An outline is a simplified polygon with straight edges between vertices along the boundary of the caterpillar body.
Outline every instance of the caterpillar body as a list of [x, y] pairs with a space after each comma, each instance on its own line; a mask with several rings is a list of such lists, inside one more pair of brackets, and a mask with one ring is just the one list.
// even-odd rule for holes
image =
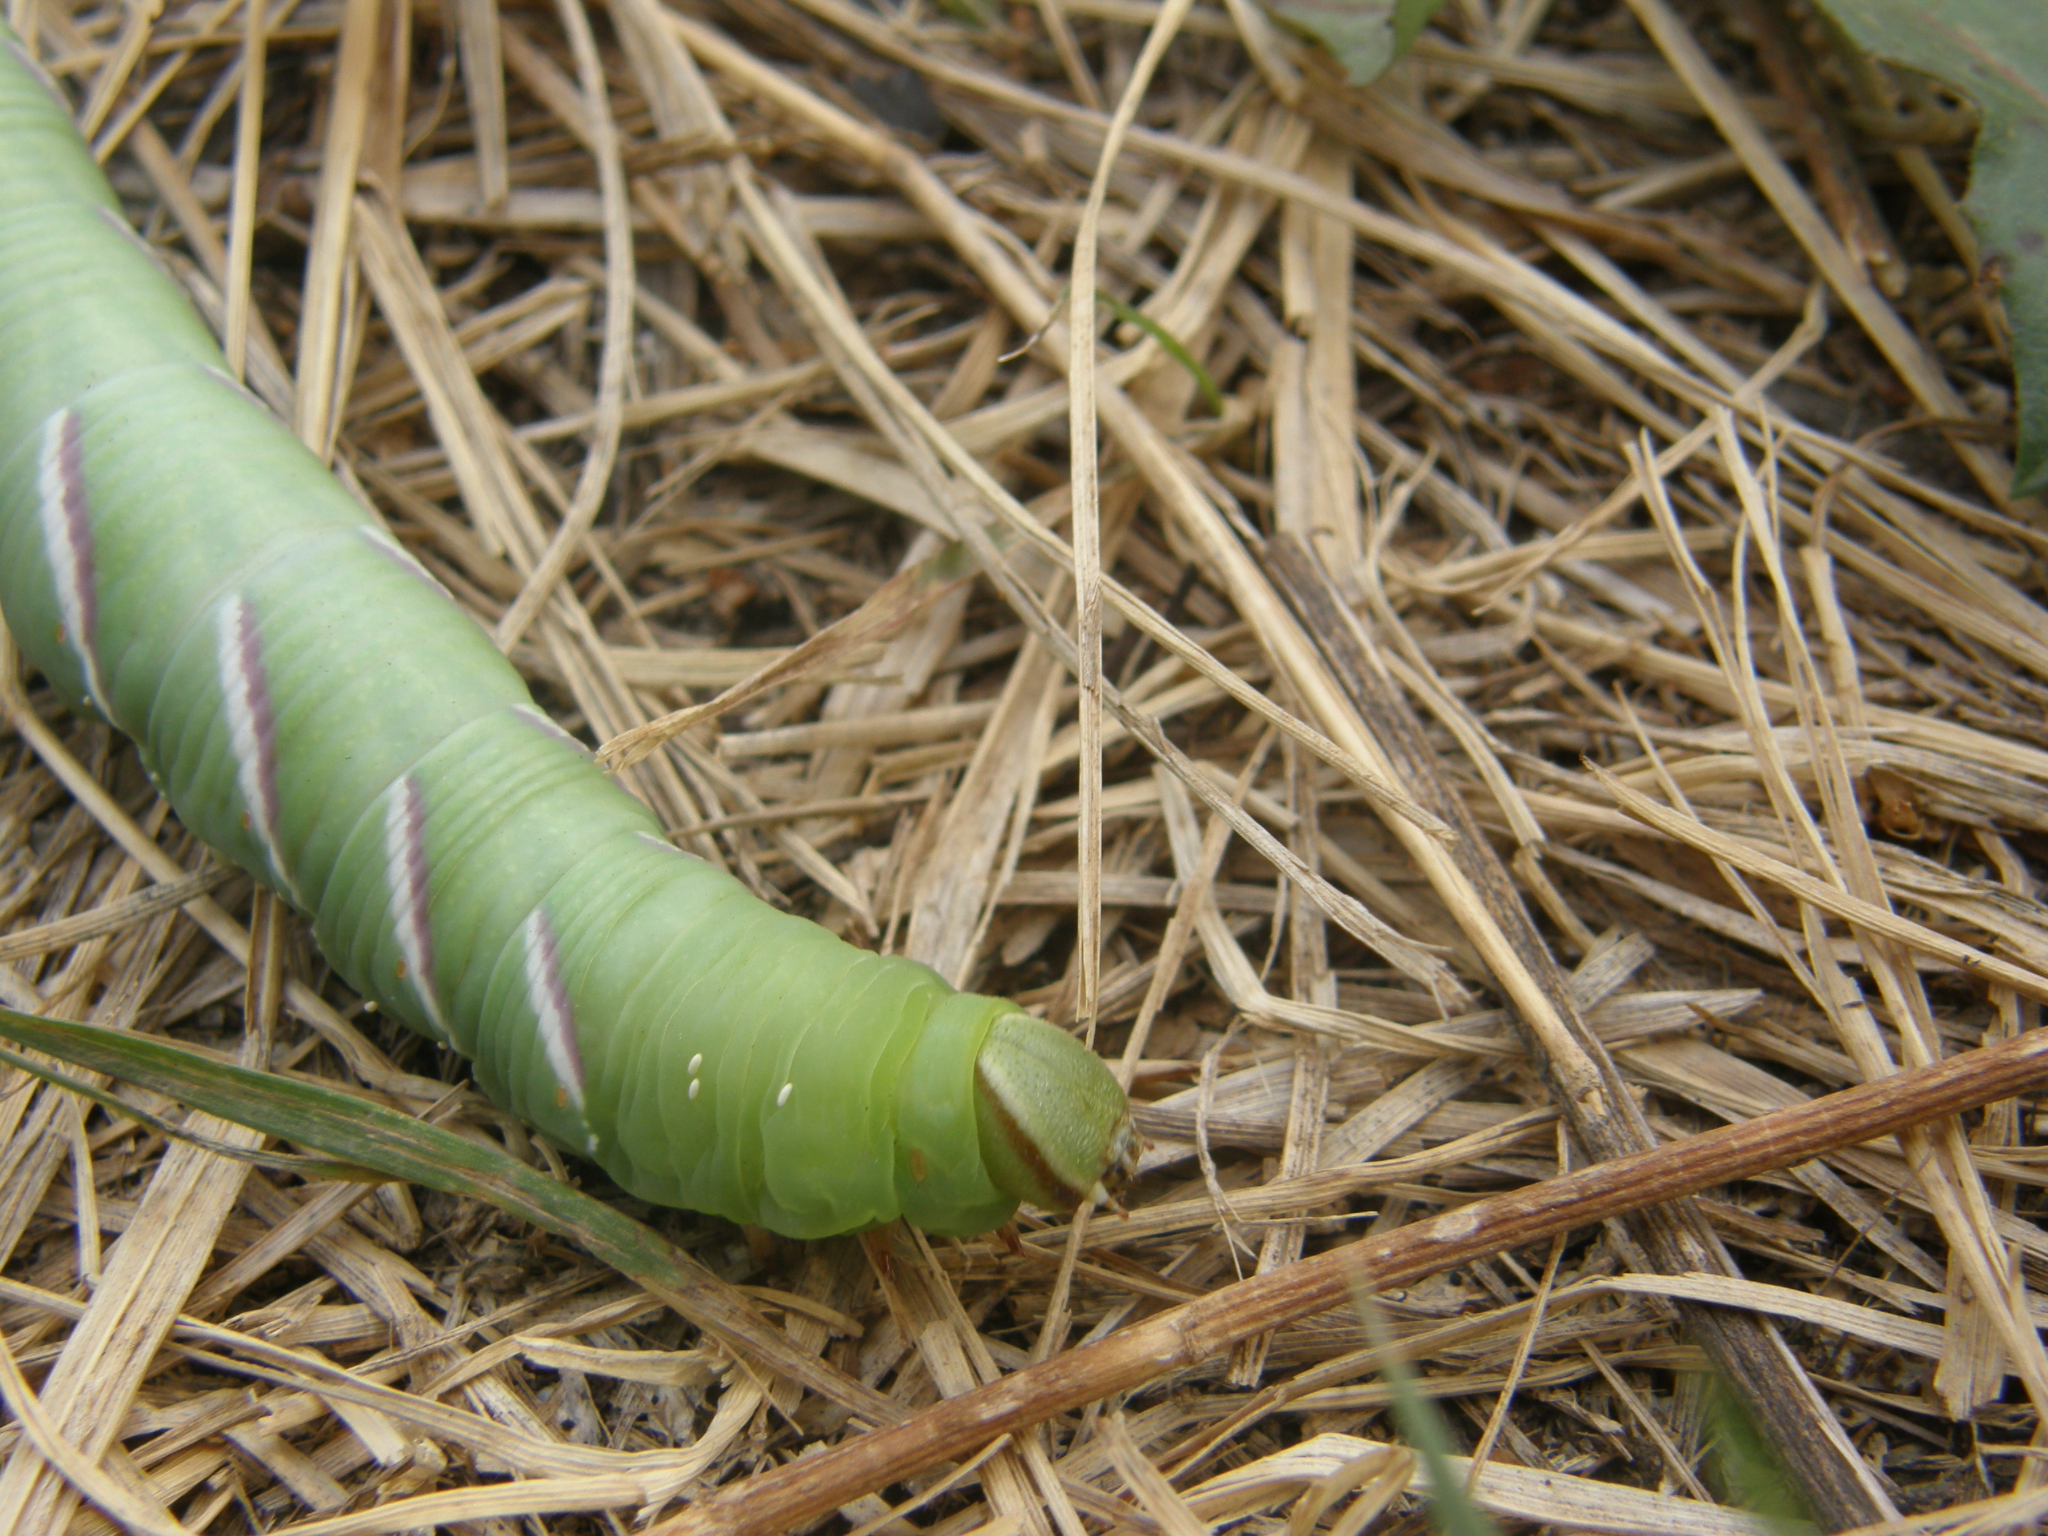
[[486, 635], [329, 473], [227, 375], [211, 333], [123, 223], [117, 202], [44, 75], [2, 22], [0, 29], [0, 536], [0, 609], [23, 651], [70, 707], [102, 717], [136, 740], [152, 779], [193, 833], [301, 909], [335, 970], [385, 1010], [466, 1056], [490, 1097], [643, 1197], [811, 1238], [903, 1217], [934, 1233], [973, 1233], [1001, 1225], [1021, 1200], [1056, 1208], [1098, 1197], [1134, 1155], [1125, 1097], [1097, 1056], [1004, 1000], [955, 992], [923, 965], [864, 952], [760, 901], [727, 873], [672, 846], [648, 811], [543, 714]]

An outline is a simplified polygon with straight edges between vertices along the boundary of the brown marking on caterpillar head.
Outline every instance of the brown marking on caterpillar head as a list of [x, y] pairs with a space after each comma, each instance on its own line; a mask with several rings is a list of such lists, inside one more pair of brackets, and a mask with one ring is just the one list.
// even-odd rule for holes
[[910, 1169], [914, 1180], [919, 1183], [924, 1183], [928, 1175], [927, 1163], [923, 1151], [917, 1148], [911, 1148], [909, 1156]]
[[1073, 1209], [1110, 1198], [1105, 1180], [1120, 1185], [1136, 1159], [1127, 1096], [1099, 1057], [1061, 1030], [1017, 1012], [995, 1020], [975, 1060], [975, 1082], [983, 1157], [991, 1180], [1007, 1194], [1050, 1209]]
[[1032, 1199], [1050, 1208], [1075, 1209], [1084, 1202], [1084, 1192], [1076, 1189], [1055, 1171], [1034, 1139], [1024, 1130], [985, 1073], [981, 1061], [976, 1061], [976, 1078], [983, 1113], [997, 1130], [1005, 1146], [1023, 1169], [1033, 1185]]

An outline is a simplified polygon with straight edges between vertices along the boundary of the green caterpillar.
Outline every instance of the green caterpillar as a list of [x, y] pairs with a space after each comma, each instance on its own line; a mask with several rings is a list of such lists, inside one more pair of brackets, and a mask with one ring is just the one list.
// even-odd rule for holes
[[758, 900], [725, 872], [672, 846], [648, 812], [536, 709], [514, 670], [421, 566], [226, 374], [213, 337], [134, 235], [48, 79], [0, 23], [0, 607], [23, 651], [70, 707], [99, 715], [135, 739], [153, 780], [192, 832], [310, 916], [321, 949], [354, 988], [414, 1028], [468, 1056], [486, 1093], [565, 1147], [588, 1154], [635, 1195], [809, 1238], [903, 1218], [938, 1234], [999, 1227], [1022, 1199], [1053, 1209], [1099, 1198], [1135, 1155], [1125, 1097], [1097, 1056], [1007, 1001], [956, 993], [923, 965], [861, 951]]

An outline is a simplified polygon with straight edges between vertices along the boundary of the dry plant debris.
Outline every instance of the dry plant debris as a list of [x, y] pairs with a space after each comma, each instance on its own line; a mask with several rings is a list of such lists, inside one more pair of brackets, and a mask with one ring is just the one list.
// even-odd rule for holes
[[[898, 1231], [795, 1248], [685, 1214], [631, 1209], [689, 1252], [773, 1349], [726, 1348], [619, 1273], [483, 1202], [220, 1155], [259, 1138], [123, 1088], [115, 1111], [9, 1071], [0, 1104], [0, 1530], [624, 1531], [782, 1463], [1347, 1239], [2031, 1030], [2048, 987], [2048, 641], [2042, 508], [2010, 501], [2010, 344], [1957, 212], [1969, 114], [1861, 58], [1784, 0], [1459, 0], [1375, 87], [1354, 90], [1251, 7], [1103, 0], [867, 9], [850, 0], [504, 5], [488, 0], [182, 0], [125, 6], [8, 0], [150, 241], [278, 412], [377, 510], [679, 837], [777, 902], [1086, 1031], [1131, 1086], [1150, 1145], [1128, 1212], [947, 1245]], [[1711, 1451], [1704, 1371], [1726, 1374], [1830, 1528], [1992, 1529], [2042, 1514], [2044, 1237], [2030, 1100], [1986, 1110], [1401, 1286], [1373, 1300], [1497, 1519], [1576, 1531], [1743, 1531]], [[30, 678], [0, 731], [0, 1002], [27, 1012], [157, 1033], [344, 1087], [607, 1193], [466, 1089], [461, 1067], [348, 997], [292, 922], [167, 821], [127, 744], [63, 715]], [[1427, 1515], [1357, 1303], [1288, 1325], [935, 1472], [849, 1494], [842, 1520], [864, 1532], [1417, 1529]]]

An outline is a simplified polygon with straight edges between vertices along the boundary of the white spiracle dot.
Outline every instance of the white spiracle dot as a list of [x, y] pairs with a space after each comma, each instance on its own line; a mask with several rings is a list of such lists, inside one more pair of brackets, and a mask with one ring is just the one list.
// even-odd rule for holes
[[787, 1082], [782, 1087], [777, 1095], [776, 1104], [778, 1108], [786, 1105], [793, 1092], [793, 1083]]
[[704, 1058], [701, 1052], [693, 1055], [688, 1065], [688, 1073], [693, 1079], [699, 1074]]
[[688, 1092], [688, 1098], [692, 1101], [697, 1099], [701, 1086], [701, 1080], [693, 1078], [689, 1083]]

